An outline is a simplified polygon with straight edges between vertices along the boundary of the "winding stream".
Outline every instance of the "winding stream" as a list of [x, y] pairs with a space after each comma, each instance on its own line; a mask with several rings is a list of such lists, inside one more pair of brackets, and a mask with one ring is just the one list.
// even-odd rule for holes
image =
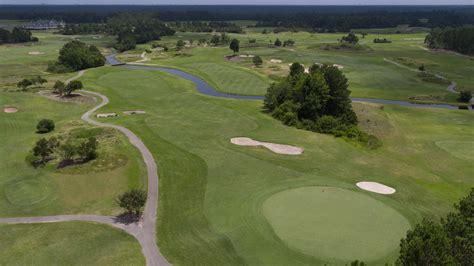
[[[255, 96], [231, 94], [219, 91], [200, 78], [184, 71], [172, 68], [168, 68], [152, 66], [142, 65], [123, 64], [116, 58], [115, 53], [106, 57], [108, 64], [133, 69], [142, 69], [155, 70], [165, 72], [185, 79], [194, 82], [198, 91], [203, 94], [210, 96], [233, 99], [254, 100], [263, 100], [265, 96]], [[422, 104], [403, 101], [391, 100], [368, 98], [361, 98], [353, 97], [352, 100], [356, 102], [368, 102], [382, 104], [405, 106], [413, 107], [436, 108], [458, 110], [460, 107], [446, 104]], [[472, 106], [468, 109], [472, 110]]]

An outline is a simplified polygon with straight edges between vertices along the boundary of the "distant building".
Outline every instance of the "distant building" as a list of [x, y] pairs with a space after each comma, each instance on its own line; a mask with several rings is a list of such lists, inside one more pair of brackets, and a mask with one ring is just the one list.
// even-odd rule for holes
[[65, 26], [65, 22], [64, 21], [52, 20], [36, 20], [38, 21], [30, 22], [30, 23], [23, 26], [25, 29], [32, 30], [42, 30], [57, 29], [62, 28]]

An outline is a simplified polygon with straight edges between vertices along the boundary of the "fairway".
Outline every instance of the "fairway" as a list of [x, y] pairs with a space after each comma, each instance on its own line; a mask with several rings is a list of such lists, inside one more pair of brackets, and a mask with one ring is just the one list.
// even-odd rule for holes
[[398, 242], [410, 227], [408, 221], [395, 210], [376, 200], [363, 194], [340, 188], [311, 186], [286, 190], [277, 193], [269, 197], [263, 204], [263, 213], [275, 232], [289, 247], [310, 255], [331, 260], [337, 259], [348, 260], [356, 258], [366, 261], [372, 261], [396, 251], [398, 246]]
[[474, 160], [474, 141], [439, 141], [435, 143], [439, 147], [449, 153], [453, 156], [461, 159], [468, 160]]

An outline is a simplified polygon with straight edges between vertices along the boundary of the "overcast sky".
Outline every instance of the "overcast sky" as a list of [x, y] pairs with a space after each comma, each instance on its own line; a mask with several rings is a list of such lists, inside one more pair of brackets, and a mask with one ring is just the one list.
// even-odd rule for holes
[[261, 4], [276, 5], [280, 4], [301, 5], [474, 5], [474, 0], [289, 0], [241, 0], [237, 1], [233, 0], [0, 0], [0, 4], [94, 4], [98, 5], [103, 4], [118, 4], [141, 5], [201, 5], [226, 4], [237, 4], [241, 5], [252, 4]]

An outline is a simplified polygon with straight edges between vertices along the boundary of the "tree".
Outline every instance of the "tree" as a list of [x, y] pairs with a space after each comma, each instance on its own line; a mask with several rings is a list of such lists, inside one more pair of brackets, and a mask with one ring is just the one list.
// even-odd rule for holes
[[274, 43], [275, 46], [280, 47], [282, 44], [281, 40], [278, 38], [277, 38]]
[[74, 157], [78, 152], [78, 147], [75, 145], [71, 143], [68, 142], [59, 146], [59, 151], [61, 158], [63, 162], [68, 162], [72, 161]]
[[424, 64], [421, 64], [418, 69], [418, 70], [423, 72], [424, 70], [425, 72], [425, 68]]
[[456, 211], [448, 214], [446, 220], [442, 219], [440, 225], [425, 219], [412, 230], [408, 231], [406, 238], [401, 240], [400, 249], [400, 254], [396, 264], [405, 265], [455, 265], [470, 266], [474, 260], [474, 239], [472, 235], [474, 231], [474, 188], [471, 188], [470, 193], [455, 206]]
[[472, 98], [472, 94], [470, 90], [462, 90], [464, 91], [460, 91], [459, 98], [457, 99], [461, 102], [465, 102], [466, 103], [470, 102], [471, 98]]
[[117, 200], [118, 204], [120, 207], [125, 209], [127, 213], [137, 215], [135, 216], [139, 217], [142, 209], [145, 205], [147, 196], [145, 191], [143, 190], [137, 189], [133, 189], [127, 192], [126, 192], [119, 196]]
[[298, 63], [293, 63], [290, 67], [290, 73], [289, 75], [293, 77], [304, 73], [305, 70], [303, 65], [302, 65]]
[[262, 34], [267, 34], [267, 29], [263, 29]]
[[64, 95], [69, 96], [74, 91], [79, 90], [83, 88], [83, 86], [82, 82], [77, 80], [74, 80], [70, 82], [66, 85], [66, 87], [64, 91]]
[[220, 41], [220, 37], [217, 35], [213, 35], [211, 38], [210, 43], [214, 45], [215, 46], [217, 46], [218, 45]]
[[136, 41], [134, 37], [130, 35], [125, 35], [127, 36], [122, 36], [118, 42], [114, 46], [114, 48], [118, 50], [120, 52], [122, 52], [130, 50], [135, 49], [136, 45]]
[[26, 79], [26, 78], [22, 80], [17, 83], [17, 87], [22, 88], [24, 90], [26, 90], [29, 86], [33, 85], [33, 84], [30, 79]]
[[77, 149], [77, 154], [81, 157], [83, 161], [89, 161], [94, 159], [97, 158], [97, 145], [98, 145], [97, 141], [95, 137], [91, 137], [86, 141], [81, 143]]
[[240, 43], [238, 39], [232, 39], [230, 43], [229, 48], [233, 51], [234, 55], [239, 52], [240, 47]]
[[49, 141], [44, 138], [40, 138], [36, 143], [33, 149], [33, 152], [34, 156], [40, 156], [41, 158], [41, 163], [44, 164], [46, 160], [47, 157], [53, 153], [53, 148], [50, 143]]
[[183, 47], [184, 49], [185, 44], [183, 40], [178, 40], [176, 44], [176, 47], [178, 51], [182, 49]]
[[294, 46], [295, 42], [294, 40], [290, 39], [287, 40], [283, 42], [283, 47], [290, 46]]
[[43, 85], [44, 83], [48, 83], [46, 82], [48, 81], [40, 76], [35, 76], [37, 77], [34, 77], [30, 79], [33, 84], [34, 85], [38, 84]]
[[36, 127], [37, 131], [37, 133], [47, 133], [53, 131], [55, 127], [53, 120], [49, 119], [41, 119], [38, 123]]
[[57, 80], [54, 85], [53, 88], [53, 93], [59, 94], [63, 94], [65, 91], [66, 87], [65, 83], [59, 80]]
[[97, 47], [92, 45], [88, 45], [82, 42], [74, 40], [65, 44], [60, 50], [58, 60], [59, 64], [63, 65], [74, 70], [80, 70], [93, 67], [103, 66], [105, 63], [105, 58], [100, 52]]
[[351, 32], [347, 35], [342, 37], [341, 42], [343, 42], [351, 44], [357, 44], [359, 40], [359, 38], [352, 32]]
[[254, 56], [252, 60], [254, 64], [256, 67], [260, 67], [263, 63], [263, 61], [261, 57], [259, 56]]

